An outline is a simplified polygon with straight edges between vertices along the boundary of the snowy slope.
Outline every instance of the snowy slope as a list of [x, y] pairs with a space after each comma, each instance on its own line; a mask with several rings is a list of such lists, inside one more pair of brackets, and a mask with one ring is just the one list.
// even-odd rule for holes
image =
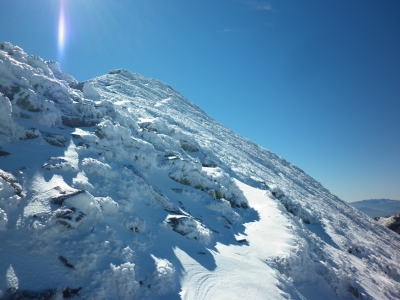
[[372, 199], [368, 200], [365, 200], [348, 203], [354, 207], [371, 217], [378, 217], [389, 216], [397, 214], [400, 210], [400, 200], [380, 199]]
[[167, 84], [123, 70], [115, 70], [84, 83], [79, 83], [72, 77], [61, 72], [58, 64], [25, 54], [22, 49], [4, 42], [0, 50], [0, 298], [9, 299], [31, 298], [124, 299], [398, 299], [400, 292], [400, 238], [336, 197], [297, 167], [226, 128], [212, 119]]

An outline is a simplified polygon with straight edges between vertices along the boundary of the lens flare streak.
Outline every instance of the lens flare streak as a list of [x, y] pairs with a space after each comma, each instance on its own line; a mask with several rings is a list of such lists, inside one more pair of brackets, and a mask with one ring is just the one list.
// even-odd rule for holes
[[65, 45], [66, 35], [66, 27], [65, 16], [64, 3], [62, 0], [60, 3], [59, 19], [58, 28], [58, 48], [60, 53], [62, 53], [64, 49]]

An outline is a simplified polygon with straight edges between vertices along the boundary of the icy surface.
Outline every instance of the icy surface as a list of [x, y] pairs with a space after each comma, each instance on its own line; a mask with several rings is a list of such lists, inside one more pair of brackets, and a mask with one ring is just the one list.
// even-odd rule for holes
[[72, 76], [62, 73], [58, 64], [27, 55], [23, 50], [8, 43], [1, 43], [0, 51], [0, 298], [13, 299], [29, 294], [32, 298], [121, 299], [398, 299], [400, 292], [400, 238], [333, 195], [301, 170], [278, 156], [240, 136], [208, 117], [204, 112], [166, 84], [123, 70], [115, 70], [84, 83], [78, 83]]

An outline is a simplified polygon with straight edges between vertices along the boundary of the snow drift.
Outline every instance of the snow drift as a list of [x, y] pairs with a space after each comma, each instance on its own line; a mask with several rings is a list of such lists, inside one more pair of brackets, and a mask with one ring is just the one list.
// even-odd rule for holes
[[59, 65], [27, 54], [20, 48], [9, 43], [1, 43], [0, 51], [0, 299], [52, 299], [70, 298], [83, 299], [398, 299], [400, 293], [400, 238], [333, 195], [301, 170], [278, 156], [238, 135], [212, 119], [167, 84], [123, 70], [114, 70], [103, 76], [81, 83], [61, 71]]

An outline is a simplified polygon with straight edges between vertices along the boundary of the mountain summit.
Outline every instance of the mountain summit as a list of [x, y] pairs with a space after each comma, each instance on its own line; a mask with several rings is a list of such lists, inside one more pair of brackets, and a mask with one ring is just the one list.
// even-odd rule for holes
[[211, 118], [167, 84], [124, 70], [117, 70], [85, 82], [79, 82], [61, 71], [58, 63], [27, 55], [21, 48], [2, 42], [0, 51], [0, 299], [353, 299], [398, 299], [400, 292], [400, 238], [333, 195], [319, 183], [289, 162], [233, 132]]

